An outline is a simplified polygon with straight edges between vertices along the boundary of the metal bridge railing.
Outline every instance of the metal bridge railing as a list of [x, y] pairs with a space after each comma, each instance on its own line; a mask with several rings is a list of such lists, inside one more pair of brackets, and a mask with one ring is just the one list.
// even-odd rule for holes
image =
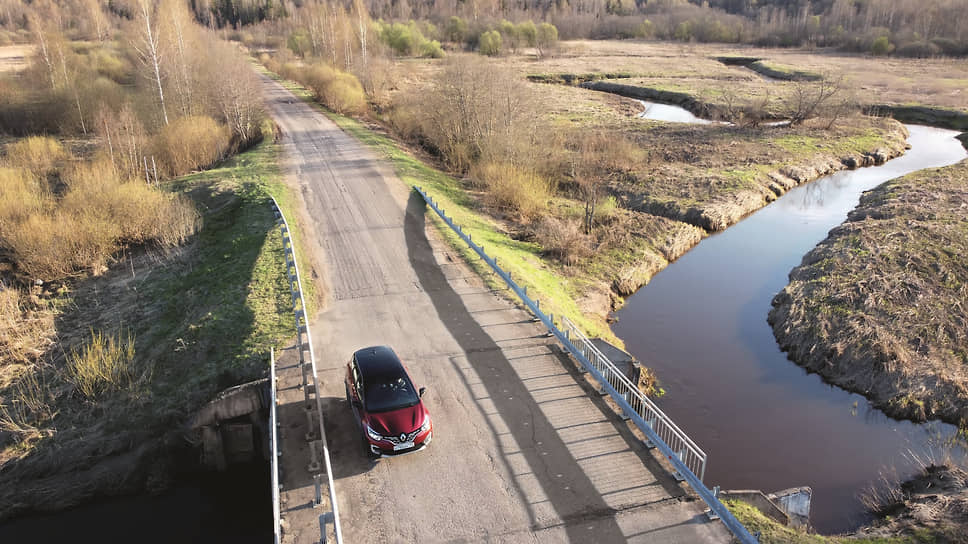
[[[700, 454], [702, 459], [700, 473], [704, 471], [706, 456], [674, 423], [649, 401], [652, 408], [642, 409], [645, 405], [640, 399], [648, 400], [640, 393], [636, 396], [632, 391], [638, 391], [623, 375], [595, 348], [572, 324], [565, 333], [555, 324], [554, 317], [541, 311], [540, 301], [531, 299], [527, 294], [527, 289], [519, 285], [512, 279], [510, 274], [499, 267], [496, 260], [485, 253], [484, 247], [474, 243], [470, 235], [452, 220], [421, 187], [414, 188], [439, 217], [476, 253], [480, 256], [520, 299], [531, 312], [600, 385], [604, 392], [608, 393], [623, 412], [648, 437], [647, 445], [658, 449], [674, 467], [678, 478], [685, 480], [708, 506], [712, 517], [718, 517], [741, 544], [759, 543], [718, 499], [718, 487], [710, 491], [685, 461], [689, 460], [696, 467]], [[574, 333], [582, 348], [575, 345], [569, 337]], [[592, 356], [596, 363], [589, 359], [588, 355]], [[661, 437], [656, 428], [662, 432]]]
[[[642, 418], [662, 441], [671, 448], [693, 473], [698, 475], [700, 481], [704, 479], [707, 455], [663, 412], [619, 369], [584, 335], [579, 328], [566, 317], [562, 317], [562, 323], [565, 328], [565, 334], [588, 361], [604, 378], [628, 404], [638, 416]], [[677, 479], [684, 479], [677, 472]]]
[[[321, 505], [321, 483], [318, 471], [322, 470], [326, 475], [331, 511], [318, 516], [322, 543], [327, 541], [326, 528], [328, 522], [332, 522], [336, 544], [343, 544], [337, 501], [332, 474], [331, 461], [325, 431], [322, 400], [318, 393], [318, 376], [306, 306], [288, 224], [276, 200], [272, 199], [281, 230], [287, 270], [286, 272], [291, 293], [297, 333], [297, 348], [302, 377], [306, 413], [309, 425], [306, 438], [310, 443], [311, 461], [309, 467], [310, 472], [317, 472], [314, 476], [315, 491], [314, 508]], [[317, 437], [312, 414], [314, 409], [318, 417], [318, 435]], [[274, 379], [272, 384], [273, 396], [276, 386]], [[323, 458], [320, 466], [320, 454]], [[278, 535], [278, 522], [276, 529]]]
[[273, 522], [274, 544], [281, 544], [281, 517], [280, 508], [278, 459], [280, 454], [278, 439], [277, 396], [274, 348], [270, 348], [270, 384], [271, 398], [269, 420], [270, 418], [270, 431], [269, 435], [271, 462], [270, 460], [271, 492], [273, 515]]

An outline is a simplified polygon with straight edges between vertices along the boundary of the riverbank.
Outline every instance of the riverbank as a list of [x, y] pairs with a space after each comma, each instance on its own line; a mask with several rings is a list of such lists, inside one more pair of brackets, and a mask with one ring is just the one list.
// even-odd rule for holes
[[968, 534], [964, 529], [968, 523], [968, 473], [958, 468], [945, 465], [928, 464], [914, 477], [886, 488], [865, 493], [865, 500], [877, 516], [876, 520], [847, 535], [839, 536], [823, 536], [785, 526], [767, 517], [753, 506], [738, 500], [727, 500], [726, 504], [741, 523], [751, 531], [760, 533], [759, 543], [764, 544], [925, 544], [933, 543], [960, 544], [968, 543]]
[[964, 219], [968, 202], [968, 160], [954, 166], [922, 171], [887, 183], [863, 195], [859, 206], [790, 273], [790, 284], [775, 297], [769, 319], [779, 343], [793, 361], [838, 386], [862, 394], [888, 415], [920, 421], [937, 418], [963, 426], [968, 425], [968, 275], [965, 258], [968, 253], [968, 228]]
[[[31, 297], [54, 311], [50, 335], [58, 341], [49, 346], [41, 364], [27, 370], [34, 379], [3, 385], [3, 400], [19, 394], [51, 415], [43, 422], [25, 419], [30, 413], [11, 411], [4, 423], [21, 425], [0, 435], [0, 520], [30, 511], [49, 511], [66, 508], [96, 497], [159, 491], [167, 487], [179, 467], [174, 456], [185, 451], [184, 427], [196, 410], [224, 389], [265, 375], [269, 348], [292, 334], [289, 292], [283, 266], [282, 243], [268, 194], [276, 194], [286, 210], [290, 204], [275, 162], [280, 149], [268, 139], [251, 150], [231, 158], [215, 168], [171, 181], [165, 188], [189, 196], [202, 215], [203, 227], [186, 246], [167, 254], [146, 250], [128, 250], [100, 275], [64, 283], [36, 285]], [[111, 338], [123, 330], [131, 345], [131, 367], [138, 370], [130, 388], [104, 393], [93, 400], [76, 393], [61, 377], [70, 355], [91, 341], [92, 330]]]

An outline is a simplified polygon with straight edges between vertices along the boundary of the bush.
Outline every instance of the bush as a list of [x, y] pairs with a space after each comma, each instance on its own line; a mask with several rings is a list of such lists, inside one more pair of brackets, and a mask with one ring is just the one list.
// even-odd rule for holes
[[440, 42], [436, 40], [426, 41], [421, 45], [420, 56], [426, 58], [442, 58], [445, 56], [442, 48]]
[[479, 42], [479, 52], [484, 55], [491, 56], [496, 56], [501, 53], [502, 45], [502, 38], [500, 33], [494, 30], [484, 32], [480, 37]]
[[490, 162], [477, 165], [471, 173], [471, 177], [483, 184], [486, 188], [485, 200], [491, 205], [497, 208], [518, 213], [524, 221], [537, 218], [547, 210], [548, 202], [552, 198], [551, 184], [546, 180], [534, 172], [526, 170], [511, 164], [502, 162]]
[[7, 145], [7, 161], [10, 166], [23, 168], [39, 178], [45, 178], [56, 171], [58, 165], [69, 158], [69, 154], [57, 140], [44, 136], [31, 136]]
[[549, 216], [543, 218], [535, 230], [535, 238], [541, 246], [544, 254], [552, 257], [567, 265], [573, 265], [591, 254], [591, 239], [583, 233], [579, 221], [560, 220], [554, 217]]
[[528, 20], [518, 24], [516, 28], [516, 32], [523, 45], [530, 47], [534, 47], [536, 45], [537, 35], [537, 28], [532, 21]]
[[903, 44], [897, 47], [895, 51], [896, 55], [907, 57], [926, 58], [936, 56], [941, 53], [941, 48], [931, 42], [918, 41]]
[[210, 166], [223, 157], [228, 148], [231, 131], [208, 116], [187, 116], [175, 120], [163, 128], [154, 138], [153, 147], [158, 158], [159, 175], [178, 176]]
[[558, 32], [556, 26], [546, 22], [537, 26], [536, 46], [539, 50], [539, 54], [543, 55], [548, 51], [557, 47], [558, 41]]
[[46, 211], [50, 206], [50, 194], [45, 183], [39, 182], [37, 178], [26, 170], [15, 168], [6, 168], [0, 167], [0, 241], [8, 236], [11, 229], [32, 215]]
[[316, 100], [332, 110], [339, 113], [360, 114], [366, 110], [366, 95], [359, 80], [353, 75], [334, 68], [325, 64], [316, 64], [295, 77], [311, 90]]
[[893, 50], [894, 46], [889, 41], [887, 36], [880, 36], [873, 41], [870, 48], [871, 54], [879, 56], [888, 54]]
[[467, 23], [458, 16], [451, 16], [448, 20], [444, 27], [444, 39], [450, 42], [457, 43], [462, 43], [466, 39], [468, 31]]

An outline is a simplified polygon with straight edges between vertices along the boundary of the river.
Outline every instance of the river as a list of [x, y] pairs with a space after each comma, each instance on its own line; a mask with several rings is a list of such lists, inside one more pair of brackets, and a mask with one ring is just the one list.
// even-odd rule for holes
[[654, 370], [667, 393], [657, 404], [708, 453], [707, 486], [720, 485], [724, 489], [760, 489], [767, 492], [808, 485], [814, 490], [811, 520], [819, 532], [837, 533], [853, 529], [869, 520], [859, 495], [872, 486], [915, 474], [919, 460], [966, 455], [954, 426], [935, 422], [920, 424], [893, 420], [870, 406], [864, 398], [832, 386], [795, 365], [780, 351], [766, 319], [772, 297], [788, 283], [788, 273], [834, 227], [842, 223], [857, 204], [861, 193], [886, 181], [917, 170], [953, 164], [968, 156], [953, 131], [909, 125], [911, 150], [881, 166], [840, 172], [797, 188], [723, 232], [711, 236], [655, 276], [652, 281], [627, 300], [612, 328], [635, 357]]
[[238, 465], [223, 473], [206, 472], [181, 475], [169, 491], [156, 496], [145, 495], [101, 500], [57, 513], [32, 515], [0, 524], [0, 543], [63, 543], [78, 542], [159, 544], [231, 542], [241, 544], [264, 544], [272, 540], [272, 515], [268, 463], [256, 462], [248, 465]]

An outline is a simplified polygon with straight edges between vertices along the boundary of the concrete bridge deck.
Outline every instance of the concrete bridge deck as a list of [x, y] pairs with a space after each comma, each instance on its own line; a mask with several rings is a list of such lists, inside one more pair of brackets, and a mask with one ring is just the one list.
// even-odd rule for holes
[[[430, 224], [424, 203], [371, 152], [273, 81], [265, 79], [265, 91], [272, 115], [282, 130], [289, 182], [300, 191], [303, 201], [302, 250], [314, 259], [312, 274], [328, 295], [325, 306], [312, 321], [321, 395], [345, 542], [654, 542], [677, 543], [730, 542], [730, 536], [722, 523], [706, 521], [703, 502], [693, 501], [669, 473], [669, 466], [645, 449], [636, 435], [594, 390], [539, 326], [498, 292], [493, 292], [449, 250]], [[346, 361], [354, 350], [379, 343], [395, 348], [418, 383], [429, 388], [425, 401], [434, 418], [435, 438], [424, 452], [370, 463], [363, 454], [361, 434], [344, 399], [343, 380]], [[319, 542], [318, 510], [311, 508], [314, 490], [305, 433], [308, 426], [304, 412], [300, 370], [290, 367], [296, 354], [291, 349], [279, 355], [282, 441], [284, 543]]]

